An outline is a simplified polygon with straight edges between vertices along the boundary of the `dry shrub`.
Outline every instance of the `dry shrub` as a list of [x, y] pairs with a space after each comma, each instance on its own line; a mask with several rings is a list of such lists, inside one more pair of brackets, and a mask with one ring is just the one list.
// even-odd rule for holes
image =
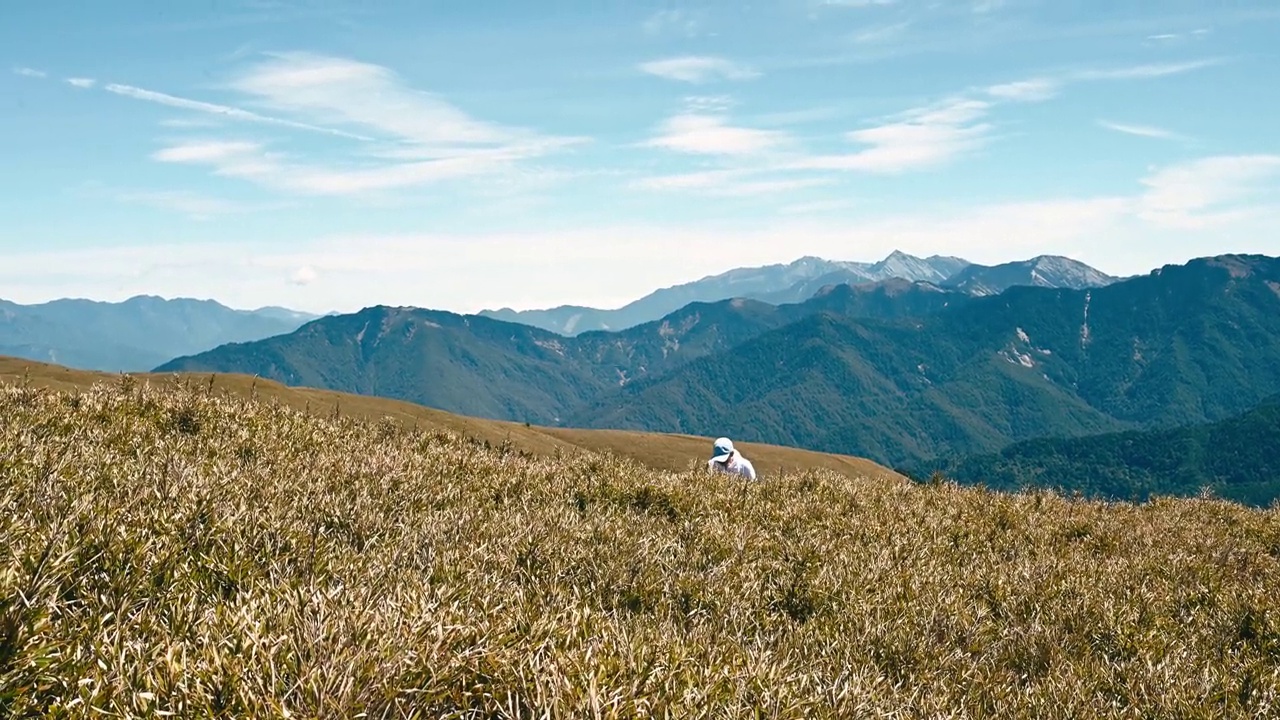
[[1210, 499], [1160, 500], [1144, 505], [1088, 503], [1047, 493], [1009, 495], [939, 484], [882, 483], [817, 472], [774, 478], [752, 486], [698, 472], [660, 473], [608, 456], [535, 459], [439, 432], [419, 433], [220, 397], [198, 388], [159, 389], [122, 383], [73, 396], [20, 387], [0, 390], [0, 714], [18, 717], [753, 717], [1081, 718], [1086, 717], [1276, 717], [1280, 698], [1280, 521], [1275, 510], [1251, 510]]

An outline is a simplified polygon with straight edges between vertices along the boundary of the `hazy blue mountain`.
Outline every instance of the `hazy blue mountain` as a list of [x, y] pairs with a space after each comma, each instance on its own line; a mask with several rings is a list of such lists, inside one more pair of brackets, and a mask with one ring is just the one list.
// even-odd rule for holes
[[62, 299], [40, 304], [23, 305], [0, 300], [0, 353], [84, 369], [108, 371], [145, 371], [173, 357], [199, 352], [232, 342], [255, 340], [292, 331], [317, 316], [281, 308], [265, 308], [254, 311], [232, 309], [211, 300], [177, 299], [168, 300], [153, 296], [138, 296], [116, 303], [77, 299]]

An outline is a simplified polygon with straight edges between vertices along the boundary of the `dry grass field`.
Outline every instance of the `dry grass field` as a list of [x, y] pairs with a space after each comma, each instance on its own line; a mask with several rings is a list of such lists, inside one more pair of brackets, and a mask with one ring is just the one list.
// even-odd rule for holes
[[[241, 397], [254, 396], [317, 415], [337, 415], [374, 420], [390, 418], [408, 427], [451, 432], [499, 445], [507, 443], [523, 451], [542, 456], [582, 450], [619, 454], [658, 469], [681, 470], [706, 463], [713, 439], [683, 435], [616, 431], [548, 428], [460, 416], [418, 405], [389, 399], [289, 386], [238, 374], [179, 375], [192, 386], [211, 387], [215, 392]], [[900, 475], [869, 460], [772, 445], [745, 442], [736, 443], [761, 473], [767, 474], [823, 467], [858, 476], [896, 478]], [[116, 381], [117, 375], [73, 369], [0, 355], [0, 384], [25, 384], [61, 390], [85, 389], [96, 383]], [[143, 373], [131, 376], [143, 382], [170, 386], [175, 375]]]
[[1206, 499], [1162, 500], [1141, 506], [1080, 501], [1045, 493], [1015, 495], [810, 469], [752, 484], [692, 471], [659, 470], [611, 454], [534, 455], [470, 440], [444, 429], [298, 412], [282, 401], [122, 379], [86, 389], [72, 379], [0, 387], [0, 714], [7, 717], [578, 718], [1275, 718], [1280, 705], [1280, 514]]

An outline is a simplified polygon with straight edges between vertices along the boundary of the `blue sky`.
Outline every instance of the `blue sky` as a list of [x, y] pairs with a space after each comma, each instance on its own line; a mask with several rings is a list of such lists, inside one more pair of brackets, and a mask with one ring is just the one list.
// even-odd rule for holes
[[117, 300], [139, 293], [214, 298], [238, 308], [275, 304], [316, 311], [349, 310], [380, 303], [472, 311], [491, 307], [617, 306], [655, 289], [737, 267], [789, 261], [803, 255], [872, 261], [895, 249], [993, 263], [1046, 253], [1070, 255], [1119, 276], [1222, 251], [1280, 254], [1280, 45], [1280, 4], [1260, 1], [930, 0], [754, 0], [750, 2], [247, 0], [73, 2], [12, 0], [0, 12], [0, 150], [7, 170], [0, 177], [0, 297], [26, 303], [67, 296]]

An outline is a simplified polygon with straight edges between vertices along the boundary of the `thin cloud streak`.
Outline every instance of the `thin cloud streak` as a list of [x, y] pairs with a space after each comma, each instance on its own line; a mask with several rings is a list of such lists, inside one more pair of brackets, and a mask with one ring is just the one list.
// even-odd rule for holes
[[242, 214], [257, 211], [287, 207], [284, 203], [254, 204], [237, 202], [186, 191], [160, 190], [151, 191], [133, 191], [119, 193], [115, 198], [123, 202], [147, 205], [159, 209], [180, 213], [198, 221], [208, 221], [225, 215]]
[[153, 153], [152, 158], [161, 162], [211, 166], [215, 175], [246, 180], [281, 192], [318, 196], [353, 196], [476, 176], [515, 168], [516, 162], [548, 152], [546, 147], [528, 147], [516, 145], [491, 149], [476, 149], [435, 158], [349, 167], [320, 165], [298, 162], [281, 153], [269, 152], [259, 143], [232, 141], [179, 143]]
[[642, 25], [643, 32], [654, 37], [670, 31], [677, 32], [691, 38], [699, 33], [701, 21], [689, 11], [684, 9], [668, 9], [657, 11], [648, 17]]
[[1144, 64], [1107, 70], [1090, 70], [1082, 71], [1072, 74], [1072, 79], [1085, 80], [1108, 80], [1149, 79], [1181, 74], [1226, 63], [1225, 59], [1218, 58], [1175, 63]]
[[241, 120], [321, 133], [361, 141], [372, 141], [372, 138], [343, 131], [290, 120], [262, 115], [235, 107], [184, 98], [133, 86], [115, 83], [103, 86], [105, 91], [121, 96], [177, 108], [207, 113], [230, 119]]
[[659, 192], [691, 192], [714, 197], [745, 197], [774, 194], [833, 184], [833, 178], [767, 178], [768, 172], [740, 168], [700, 171], [644, 178], [631, 183], [631, 188]]
[[1039, 102], [1051, 99], [1057, 96], [1060, 90], [1060, 84], [1056, 81], [1045, 78], [1037, 78], [1029, 80], [1018, 81], [990, 86], [985, 90], [989, 95], [1004, 100], [1010, 100], [1024, 102]]
[[1157, 127], [1120, 123], [1104, 120], [1097, 120], [1098, 126], [1125, 134], [1149, 138], [1169, 140], [1186, 140], [1186, 137], [1178, 133]]
[[851, 41], [860, 45], [873, 44], [887, 42], [901, 36], [912, 24], [908, 21], [872, 28], [858, 32], [851, 36]]
[[706, 83], [717, 79], [730, 80], [748, 80], [760, 77], [759, 72], [722, 58], [702, 56], [684, 56], [641, 63], [640, 68], [643, 72], [665, 79], [695, 84]]
[[862, 8], [895, 5], [899, 0], [822, 0], [822, 5], [829, 7], [848, 8]]

